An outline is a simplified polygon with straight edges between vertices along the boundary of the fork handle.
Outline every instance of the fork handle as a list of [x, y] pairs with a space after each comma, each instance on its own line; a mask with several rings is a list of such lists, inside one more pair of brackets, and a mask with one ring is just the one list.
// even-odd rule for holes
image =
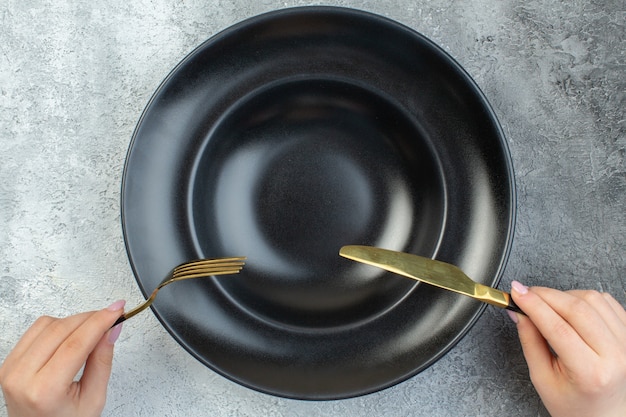
[[127, 317], [125, 315], [121, 315], [111, 327], [112, 328], [122, 323], [127, 320]]
[[138, 306], [131, 310], [126, 312], [116, 320], [116, 322], [110, 327], [112, 328], [121, 323], [141, 312], [151, 305], [155, 297], [156, 293], [158, 289], [153, 292], [150, 298]]
[[154, 298], [156, 291], [155, 292], [151, 297], [138, 306], [131, 310], [126, 312], [117, 319], [115, 323], [111, 326], [111, 328], [117, 326], [117, 325], [122, 323], [128, 319], [139, 313], [147, 308], [152, 302]]

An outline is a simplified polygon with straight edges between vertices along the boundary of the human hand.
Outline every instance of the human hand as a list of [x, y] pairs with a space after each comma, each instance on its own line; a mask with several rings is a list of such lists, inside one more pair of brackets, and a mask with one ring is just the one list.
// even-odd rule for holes
[[513, 282], [511, 294], [515, 302], [528, 316], [512, 313], [511, 318], [516, 322], [520, 340], [529, 369], [531, 380], [547, 409], [553, 417], [626, 417], [626, 311], [610, 294], [593, 291], [572, 291], [564, 292], [549, 288], [537, 287], [528, 288], [517, 282]]
[[[61, 319], [41, 317], [27, 331], [9, 354], [0, 368], [0, 385], [3, 390], [9, 417], [99, 417], [105, 404], [107, 386], [111, 371], [113, 354], [113, 346], [121, 331], [120, 325], [108, 330], [122, 314], [125, 302], [118, 301], [106, 309], [94, 312], [83, 313]], [[84, 370], [79, 381], [73, 380], [84, 365]]]

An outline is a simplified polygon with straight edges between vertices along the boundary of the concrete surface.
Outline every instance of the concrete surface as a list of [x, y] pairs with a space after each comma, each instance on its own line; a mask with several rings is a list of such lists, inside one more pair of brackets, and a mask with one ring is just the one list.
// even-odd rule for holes
[[[134, 127], [147, 101], [171, 68], [205, 39], [236, 22], [259, 13], [289, 6], [312, 4], [303, 1], [247, 0], [105, 0], [98, 2], [74, 0], [3, 0], [0, 11], [0, 358], [4, 358], [21, 335], [40, 314], [61, 316], [105, 306], [122, 297], [132, 305], [142, 299], [128, 264], [120, 225], [119, 202], [123, 162]], [[364, 9], [398, 20], [430, 37], [458, 60], [475, 79], [493, 106], [506, 132], [514, 162], [518, 192], [518, 215], [514, 246], [502, 285], [506, 289], [512, 279], [562, 288], [593, 288], [610, 292], [625, 304], [626, 248], [626, 136], [624, 132], [625, 75], [624, 1], [486, 0], [393, 1], [348, 0], [323, 3]], [[503, 312], [490, 307], [471, 331], [450, 353], [420, 375], [383, 392], [348, 400], [325, 402], [303, 402], [272, 397], [238, 386], [200, 365], [162, 329], [151, 313], [128, 322], [118, 343], [105, 416], [546, 416], [530, 382], [513, 326]], [[7, 414], [0, 400], [0, 417]]]

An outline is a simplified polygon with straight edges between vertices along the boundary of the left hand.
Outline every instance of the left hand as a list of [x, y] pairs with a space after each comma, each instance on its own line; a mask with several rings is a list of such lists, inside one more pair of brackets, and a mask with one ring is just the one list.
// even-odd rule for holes
[[[83, 313], [61, 319], [46, 317], [39, 318], [23, 336], [5, 360], [0, 368], [0, 385], [3, 390], [9, 417], [99, 417], [105, 405], [107, 386], [112, 367], [113, 345], [119, 335], [120, 327], [108, 330], [123, 312], [124, 302], [120, 301], [101, 311]], [[83, 374], [79, 381], [73, 380], [84, 365]]]

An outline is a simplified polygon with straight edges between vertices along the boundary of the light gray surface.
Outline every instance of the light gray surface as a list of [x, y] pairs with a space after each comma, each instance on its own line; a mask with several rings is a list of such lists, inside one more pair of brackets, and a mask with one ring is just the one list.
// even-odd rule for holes
[[[30, 1], [4, 0], [0, 8], [0, 269], [0, 357], [4, 357], [36, 317], [43, 314], [62, 316], [103, 307], [122, 297], [132, 305], [142, 300], [128, 264], [119, 219], [120, 182], [126, 150], [135, 124], [154, 90], [175, 64], [205, 39], [234, 23], [259, 13], [288, 6], [311, 4], [301, 1], [224, 1], [176, 0]], [[514, 246], [501, 287], [508, 288], [512, 279], [564, 288], [593, 288], [612, 292], [624, 305], [626, 265], [626, 140], [624, 120], [625, 81], [624, 1], [476, 0], [371, 1], [325, 2], [372, 11], [399, 21], [430, 37], [461, 63], [484, 91], [500, 119], [511, 147], [518, 190], [518, 215]], [[449, 354], [418, 376], [382, 392], [346, 401], [304, 402], [266, 396], [236, 385], [199, 364], [164, 331], [150, 312], [128, 322], [118, 343], [105, 416], [457, 416], [546, 415], [530, 383], [514, 328], [502, 311], [489, 307], [474, 328]], [[6, 416], [6, 409], [0, 404], [0, 416]]]

